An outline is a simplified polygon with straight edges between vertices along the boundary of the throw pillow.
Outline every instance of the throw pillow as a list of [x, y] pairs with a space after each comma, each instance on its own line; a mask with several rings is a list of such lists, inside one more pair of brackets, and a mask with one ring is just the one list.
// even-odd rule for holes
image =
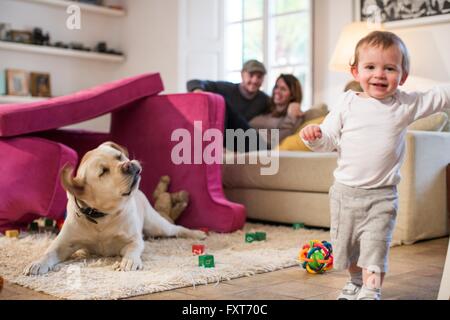
[[444, 112], [439, 112], [418, 120], [414, 122], [408, 126], [408, 130], [427, 131], [436, 131], [440, 132], [444, 129], [448, 122], [448, 115]]
[[[450, 122], [449, 120], [446, 125], [442, 131], [446, 132], [450, 132]], [[450, 108], [444, 108], [443, 112], [446, 113], [450, 121], [450, 109]]]
[[308, 125], [313, 124], [321, 124], [325, 118], [325, 116], [323, 116], [311, 120], [304, 123], [302, 125], [297, 131], [296, 133], [292, 135], [285, 138], [280, 144], [277, 149], [277, 150], [284, 151], [311, 151], [304, 143], [300, 137], [299, 138], [299, 133], [302, 129]]
[[323, 103], [321, 103], [313, 106], [308, 110], [305, 113], [303, 119], [303, 123], [305, 123], [311, 120], [327, 115], [329, 111], [327, 105]]

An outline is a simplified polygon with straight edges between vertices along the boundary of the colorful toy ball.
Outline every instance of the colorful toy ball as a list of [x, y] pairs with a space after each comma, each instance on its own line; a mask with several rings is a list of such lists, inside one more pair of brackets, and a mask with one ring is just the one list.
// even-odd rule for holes
[[306, 272], [313, 274], [324, 273], [324, 272], [332, 269], [333, 267], [332, 245], [326, 241], [310, 240], [309, 244], [305, 244], [300, 252], [299, 257], [300, 262], [302, 263], [302, 267], [308, 271]]

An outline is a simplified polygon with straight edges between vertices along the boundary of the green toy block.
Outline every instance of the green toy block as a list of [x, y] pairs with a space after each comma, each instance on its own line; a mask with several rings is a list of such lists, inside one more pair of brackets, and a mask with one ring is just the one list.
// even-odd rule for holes
[[204, 266], [205, 262], [205, 259], [206, 255], [202, 255], [198, 256], [198, 258], [199, 264], [197, 265], [201, 266], [199, 267]]
[[293, 229], [294, 229], [296, 230], [305, 228], [305, 227], [304, 223], [294, 223], [293, 225]]
[[55, 222], [51, 219], [46, 218], [45, 221], [45, 227], [53, 227], [54, 223]]
[[199, 266], [202, 266], [206, 268], [211, 268], [215, 267], [214, 260], [214, 256], [210, 255], [203, 255], [199, 256]]
[[267, 239], [266, 233], [264, 232], [257, 232], [256, 231], [255, 236], [256, 241], [263, 241]]
[[256, 240], [256, 234], [254, 233], [246, 233], [245, 238], [245, 242], [247, 243], [251, 243]]
[[39, 226], [37, 222], [31, 222], [29, 226], [29, 231], [34, 232], [38, 232], [39, 230]]
[[214, 260], [214, 256], [210, 255], [207, 255], [205, 258], [204, 263], [204, 267], [207, 268], [214, 268], [215, 266]]

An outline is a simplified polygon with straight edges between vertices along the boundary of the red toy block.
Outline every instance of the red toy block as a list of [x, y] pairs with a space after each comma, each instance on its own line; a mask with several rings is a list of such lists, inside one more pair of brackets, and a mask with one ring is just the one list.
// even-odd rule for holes
[[65, 221], [66, 220], [58, 220], [56, 224], [58, 230], [61, 231], [62, 228]]
[[192, 245], [192, 253], [195, 255], [200, 255], [204, 253], [205, 251], [205, 245]]

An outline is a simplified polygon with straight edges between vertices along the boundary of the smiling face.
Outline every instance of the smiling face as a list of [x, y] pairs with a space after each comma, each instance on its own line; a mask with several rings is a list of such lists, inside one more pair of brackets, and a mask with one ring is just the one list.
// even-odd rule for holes
[[275, 86], [273, 90], [273, 101], [276, 106], [281, 105], [287, 107], [292, 98], [292, 94], [290, 89], [288, 85], [286, 83], [283, 78], [279, 78], [277, 81]]
[[379, 99], [384, 99], [393, 96], [399, 85], [403, 85], [407, 78], [408, 74], [402, 68], [403, 55], [400, 49], [396, 46], [391, 46], [385, 49], [379, 46], [375, 47], [365, 45], [359, 49], [359, 58], [358, 65], [351, 69], [354, 79], [359, 82], [364, 91], [364, 96]]
[[110, 212], [120, 208], [120, 207], [138, 187], [142, 169], [138, 161], [134, 160], [130, 161], [126, 150], [116, 144], [110, 142], [106, 142], [95, 149], [88, 152], [83, 158], [77, 172], [77, 176], [73, 179], [71, 176], [72, 169], [67, 167], [62, 171], [62, 182], [65, 189], [70, 193], [90, 206], [101, 211]]
[[241, 75], [242, 79], [242, 86], [247, 92], [247, 93], [252, 95], [257, 93], [262, 85], [264, 81], [264, 74], [263, 74], [259, 72], [253, 72], [251, 73], [247, 71], [242, 71]]

